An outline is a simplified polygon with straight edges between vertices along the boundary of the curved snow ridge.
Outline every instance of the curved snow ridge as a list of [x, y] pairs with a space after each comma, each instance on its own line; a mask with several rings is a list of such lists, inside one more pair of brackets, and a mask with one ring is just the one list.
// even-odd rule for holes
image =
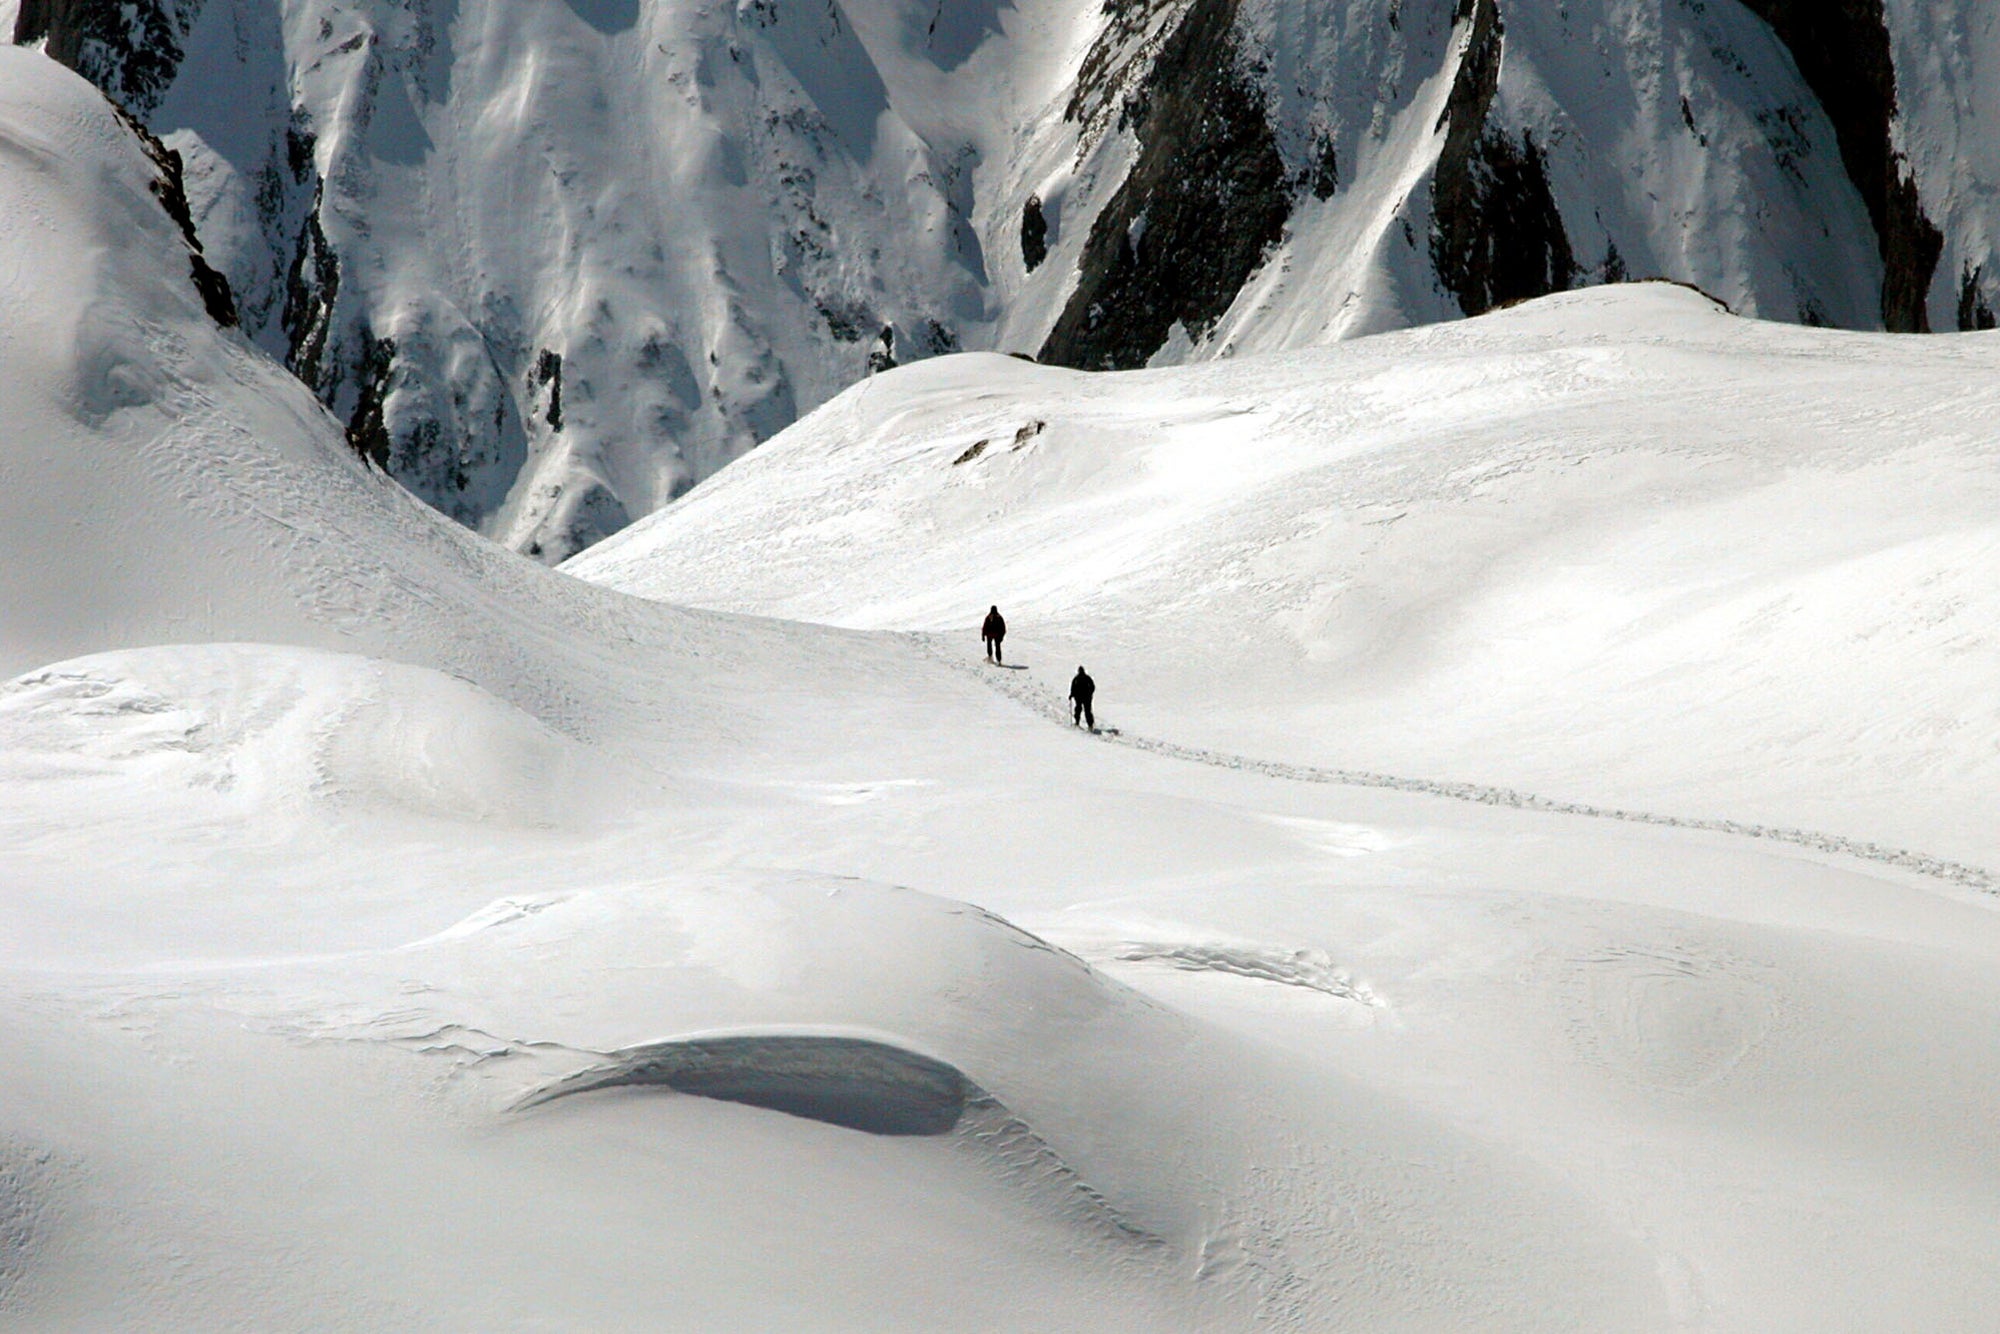
[[[1286, 780], [1393, 790], [1491, 806], [1711, 832], [1791, 844], [1816, 851], [1888, 865], [1982, 892], [2000, 893], [2000, 876], [1982, 867], [1920, 852], [1823, 832], [1710, 817], [1681, 816], [1552, 798], [1499, 786], [1418, 778], [1265, 760], [1124, 733], [1108, 727], [1093, 734], [1096, 739], [1194, 763], [1261, 774]], [[978, 664], [941, 647], [938, 636], [913, 632], [909, 637], [929, 655], [951, 667], [978, 677], [993, 689], [1068, 727], [1071, 721], [1062, 703], [1017, 673], [995, 674], [981, 671]]]
[[580, 1093], [621, 1086], [658, 1084], [682, 1093], [757, 1106], [878, 1135], [942, 1135], [956, 1129], [970, 1101], [985, 1095], [961, 1071], [949, 1064], [902, 1047], [866, 1038], [810, 1034], [750, 1034], [684, 1039], [631, 1047], [528, 1096], [518, 1106], [524, 1109]]
[[951, 1064], [886, 1041], [838, 1034], [774, 1032], [693, 1037], [648, 1044], [604, 1054], [604, 1060], [528, 1094], [514, 1108], [524, 1110], [574, 1095], [623, 1086], [664, 1086], [682, 1094], [747, 1104], [878, 1136], [952, 1136], [1077, 1222], [1109, 1239], [1149, 1247], [1165, 1246], [1164, 1239], [1132, 1223], [1104, 1195], [1086, 1182], [1025, 1120]]
[[1223, 974], [1308, 990], [1378, 1009], [1383, 1001], [1337, 966], [1325, 952], [1309, 948], [1286, 949], [1243, 946], [1162, 943], [1133, 941], [1118, 946], [1112, 957], [1123, 962], [1160, 963], [1181, 971]]

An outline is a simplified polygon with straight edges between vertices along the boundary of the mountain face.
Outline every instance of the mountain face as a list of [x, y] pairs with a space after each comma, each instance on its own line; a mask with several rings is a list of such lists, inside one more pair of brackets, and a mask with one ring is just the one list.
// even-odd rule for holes
[[462, 0], [19, 0], [14, 33], [87, 76], [159, 140], [180, 181], [202, 259], [225, 278], [244, 332], [286, 363], [344, 424], [352, 446], [439, 509], [530, 555], [556, 561], [648, 513], [869, 371], [954, 350], [1002, 349], [1077, 368], [1128, 368], [1299, 346], [1464, 315], [1565, 288], [1653, 276], [1693, 283], [1743, 313], [1811, 324], [1913, 331], [1992, 325], [2000, 146], [1977, 132], [2000, 74], [2000, 23], [1972, 0], [1017, 0], [572, 0], [534, 5]]

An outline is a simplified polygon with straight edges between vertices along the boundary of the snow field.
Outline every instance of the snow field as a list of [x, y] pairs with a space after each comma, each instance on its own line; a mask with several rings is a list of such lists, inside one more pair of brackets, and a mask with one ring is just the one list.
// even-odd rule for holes
[[1278, 761], [1516, 788], [1556, 799], [1694, 818], [1822, 829], [1980, 865], [2000, 860], [1983, 816], [2000, 784], [2000, 721], [1985, 685], [1999, 592], [1984, 370], [2000, 346], [1981, 335], [1910, 341], [1737, 321], [1686, 290], [1654, 285], [1570, 294], [1484, 319], [1231, 365], [1093, 379], [995, 358], [948, 361], [866, 383], [677, 506], [573, 561], [576, 574], [678, 602], [873, 628], [944, 629], [994, 600], [1037, 648], [1035, 681], [1058, 695], [1079, 660], [1103, 683], [1106, 716], [1160, 739]]
[[[361, 469], [309, 399], [181, 293], [179, 237], [144, 209], [145, 168], [78, 82], [0, 50], [0, 216], [50, 220], [0, 231], [0, 283], [33, 323], [0, 325], [0, 662], [0, 896], [0, 1316], [18, 1329], [936, 1328], [1709, 1328], [1965, 1326], [1992, 1307], [1996, 1255], [1992, 903], [1976, 889], [1816, 848], [1315, 781], [1191, 759], [1324, 760], [1317, 709], [1379, 714], [1332, 757], [1381, 769], [1432, 754], [1500, 783], [1600, 762], [1607, 718], [1641, 759], [1689, 731], [1604, 655], [1549, 650], [1591, 606], [1579, 598], [1522, 654], [1576, 689], [1571, 726], [1442, 707], [1451, 647], [1490, 605], [1463, 570], [1524, 590], [1649, 514], [1660, 560], [1628, 575], [1634, 605], [1662, 606], [1644, 576], [1738, 533], [1732, 556], [1792, 591], [1848, 553], [1906, 552], [1883, 568], [1917, 596], [1978, 511], [1974, 379], [1924, 367], [1947, 352], [1976, 370], [1986, 344], [1819, 343], [1650, 291], [1532, 306], [1480, 324], [1326, 356], [1093, 380], [980, 357], [878, 378], [777, 444], [793, 483], [754, 455], [580, 572], [733, 610], [670, 607], [539, 568], [468, 535]], [[1612, 497], [1528, 485], [1572, 436], [1705, 417], [1633, 394], [1617, 360], [1734, 373], [1738, 423], [1780, 367], [1820, 378], [1790, 401], [1801, 460], [1741, 460], [1715, 424], [1696, 464], [1658, 447], [1600, 466]], [[856, 1040], [950, 1067], [976, 1088], [949, 1133], [884, 1135], [634, 1080], [710, 1043], [732, 1079], [857, 1081]], [[1843, 743], [1787, 740], [1814, 700], [1759, 698], [1748, 678], [1742, 745], [1791, 760], [1737, 775], [1697, 744], [1569, 788], [1594, 800], [1627, 787], [1789, 812]], [[1701, 508], [1750, 480], [1799, 477], [1862, 517], [1777, 544]], [[1987, 585], [1961, 569], [1965, 605], [1927, 629], [1887, 612], [1864, 671], [1816, 687], [1822, 706], [1974, 625]], [[1185, 756], [1083, 737], [992, 687], [1055, 693], [1079, 659], [1099, 677], [1107, 722]], [[1880, 704], [1868, 756], [1983, 779], [1981, 753]], [[1427, 537], [1373, 570], [1352, 497], [1402, 473]], [[1704, 643], [1722, 680], [1730, 654], [1777, 676], [1786, 628], [1862, 614], [1828, 601]], [[1831, 833], [1945, 829], [1907, 795], [1826, 809]], [[1333, 569], [1378, 600], [1359, 622], [1296, 614]], [[1845, 477], [1813, 448], [1869, 464], [1874, 433], [1908, 428], [1906, 472]], [[1001, 601], [1015, 672], [977, 665], [976, 612]], [[1923, 707], [1960, 707], [1982, 639], [1914, 695]], [[1338, 539], [1288, 565], [1271, 532]], [[1250, 682], [1266, 717], [1211, 706]], [[1268, 589], [1228, 612], [1257, 552]], [[1805, 576], [1757, 562], [1797, 548]], [[777, 610], [866, 629], [743, 616]]]

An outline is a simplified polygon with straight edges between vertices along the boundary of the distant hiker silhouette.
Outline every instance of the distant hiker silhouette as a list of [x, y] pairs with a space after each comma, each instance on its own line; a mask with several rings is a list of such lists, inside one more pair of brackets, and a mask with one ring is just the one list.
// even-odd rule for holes
[[995, 604], [984, 619], [981, 631], [986, 650], [988, 660], [997, 663], [1002, 663], [1001, 649], [1006, 630], [1005, 622]]
[[1080, 664], [1070, 686], [1070, 699], [1073, 711], [1073, 726], [1081, 722], [1092, 730], [1096, 731], [1092, 706], [1096, 684]]

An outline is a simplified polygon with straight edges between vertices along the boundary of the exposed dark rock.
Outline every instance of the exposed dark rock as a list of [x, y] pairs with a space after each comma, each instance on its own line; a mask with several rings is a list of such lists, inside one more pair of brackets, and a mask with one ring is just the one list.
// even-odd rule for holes
[[210, 317], [222, 328], [236, 327], [239, 321], [236, 306], [227, 278], [209, 265], [196, 230], [185, 191], [183, 158], [177, 151], [169, 148], [115, 101], [110, 104], [121, 123], [133, 133], [157, 170], [149, 189], [178, 227], [189, 252], [192, 281]]
[[356, 375], [357, 400], [347, 428], [347, 440], [357, 455], [386, 471], [390, 458], [392, 441], [386, 422], [386, 406], [396, 353], [396, 343], [390, 338], [374, 338], [371, 330], [363, 326], [359, 335], [361, 351]]
[[1047, 255], [1047, 237], [1048, 227], [1039, 195], [1031, 194], [1024, 205], [1021, 229], [1021, 249], [1025, 269], [1031, 273], [1043, 262]]
[[1755, 118], [1779, 168], [1803, 189], [1806, 185], [1802, 165], [1812, 152], [1805, 108], [1795, 103], [1756, 111]]
[[1470, 22], [1463, 55], [1437, 129], [1448, 132], [1444, 152], [1466, 160], [1484, 127], [1497, 88], [1503, 50], [1504, 32], [1496, 0], [1459, 0], [1453, 19], [1454, 30]]
[[886, 325], [882, 328], [879, 340], [879, 346], [870, 352], [867, 361], [867, 370], [870, 375], [893, 369], [899, 364], [895, 356], [895, 337], [893, 327]]
[[[450, 381], [446, 394], [439, 394], [424, 372], [438, 362], [438, 323], [412, 311], [399, 324], [393, 350], [393, 372], [381, 397], [388, 458], [383, 470], [422, 500], [461, 523], [475, 526], [492, 509], [494, 491], [518, 474], [518, 459], [526, 455], [526, 441], [514, 396], [505, 390], [506, 371], [488, 355], [481, 374], [468, 367]], [[498, 337], [512, 344], [511, 332]]]
[[1089, 369], [1142, 367], [1165, 342], [1177, 322], [1196, 340], [1208, 333], [1281, 235], [1293, 204], [1286, 173], [1260, 92], [1242, 64], [1234, 27], [1237, 0], [1193, 0], [1123, 112], [1141, 145], [1132, 170], [1093, 223], [1082, 256], [1077, 286], [1039, 352], [1043, 362]]
[[1923, 212], [1918, 192], [1893, 144], [1890, 131], [1897, 107], [1893, 58], [1881, 0], [1741, 0], [1746, 7], [1766, 21], [1791, 52], [1801, 72], [1834, 126], [1844, 165], [1866, 205], [1876, 229], [1884, 270], [1881, 311], [1885, 328], [1899, 332], [1929, 331], [1927, 296], [1942, 251], [1943, 237]]
[[288, 125], [285, 134], [286, 160], [295, 182], [302, 185], [310, 176], [313, 168], [316, 138], [299, 113], [295, 111], [292, 124]]
[[563, 428], [562, 389], [563, 362], [560, 354], [548, 349], [542, 349], [530, 378], [531, 395], [535, 389], [546, 390], [548, 396], [545, 409], [545, 420], [553, 431], [560, 432]]
[[1600, 281], [1607, 285], [1628, 282], [1629, 274], [1624, 260], [1614, 241], [1608, 243], [1606, 255], [1600, 269]]
[[78, 6], [51, 0], [21, 0], [10, 41], [17, 45], [27, 45], [46, 39], [48, 54], [66, 64], [72, 64], [80, 39]]
[[[423, 468], [429, 477], [445, 484], [427, 487], [425, 497], [437, 508], [460, 522], [470, 525], [477, 522], [477, 514], [469, 514], [455, 503], [455, 498], [464, 492], [469, 482], [463, 458], [443, 446], [443, 426], [436, 418], [424, 417], [408, 425], [401, 450], [393, 450], [391, 467], [401, 481], [411, 469], [396, 467], [407, 459], [416, 467]], [[414, 492], [417, 488], [405, 479], [403, 484]]]
[[329, 357], [333, 312], [338, 293], [340, 274], [338, 260], [320, 223], [324, 184], [316, 187], [312, 202], [303, 220], [286, 281], [285, 299], [280, 319], [287, 341], [286, 367], [319, 396], [322, 402], [331, 402], [340, 380], [337, 359]]
[[141, 117], [149, 115], [173, 80], [184, 57], [183, 43], [201, 6], [197, 0], [41, 0], [21, 0], [13, 41], [23, 45], [46, 39], [48, 54], [92, 82], [122, 107]]
[[1518, 137], [1486, 123], [1498, 82], [1505, 36], [1496, 0], [1461, 0], [1458, 19], [1471, 23], [1464, 56], [1448, 98], [1442, 125], [1446, 135], [1433, 183], [1430, 253], [1437, 278], [1469, 317], [1503, 305], [1568, 289], [1580, 275], [1548, 178], [1544, 153], [1525, 129]]
[[1332, 197], [1339, 187], [1338, 163], [1335, 146], [1330, 135], [1323, 135], [1316, 142], [1313, 150], [1311, 166], [1302, 176], [1300, 184], [1309, 188], [1315, 198], [1323, 201]]
[[923, 356], [939, 356], [952, 354], [961, 350], [958, 337], [949, 327], [935, 319], [926, 319], [919, 328], [917, 340]]
[[1913, 178], [1899, 176], [1889, 188], [1882, 239], [1884, 278], [1882, 305], [1884, 327], [1892, 332], [1929, 332], [1928, 291], [1943, 249], [1944, 236], [1923, 212], [1920, 194]]
[[862, 303], [834, 299], [823, 299], [815, 306], [835, 341], [846, 343], [860, 342], [865, 330], [874, 323], [875, 315]]
[[1518, 141], [1498, 131], [1481, 135], [1462, 173], [1446, 178], [1441, 163], [1430, 252], [1438, 277], [1468, 316], [1571, 288], [1580, 275], [1547, 177], [1545, 156], [1529, 132], [1523, 130]]
[[1680, 111], [1685, 127], [1702, 148], [1708, 147], [1708, 137], [1699, 130], [1688, 98], [1684, 93], [1679, 100]]
[[1125, 106], [1159, 53], [1167, 35], [1175, 30], [1175, 16], [1189, 8], [1192, 0], [1102, 0], [1108, 23], [1085, 57], [1064, 114], [1066, 120], [1079, 126], [1085, 148], [1100, 138], [1115, 121], [1123, 124]]
[[1962, 273], [1957, 311], [1957, 327], [1962, 331], [1990, 330], [1996, 327], [1995, 315], [1983, 292], [1983, 267], [1968, 264]]

